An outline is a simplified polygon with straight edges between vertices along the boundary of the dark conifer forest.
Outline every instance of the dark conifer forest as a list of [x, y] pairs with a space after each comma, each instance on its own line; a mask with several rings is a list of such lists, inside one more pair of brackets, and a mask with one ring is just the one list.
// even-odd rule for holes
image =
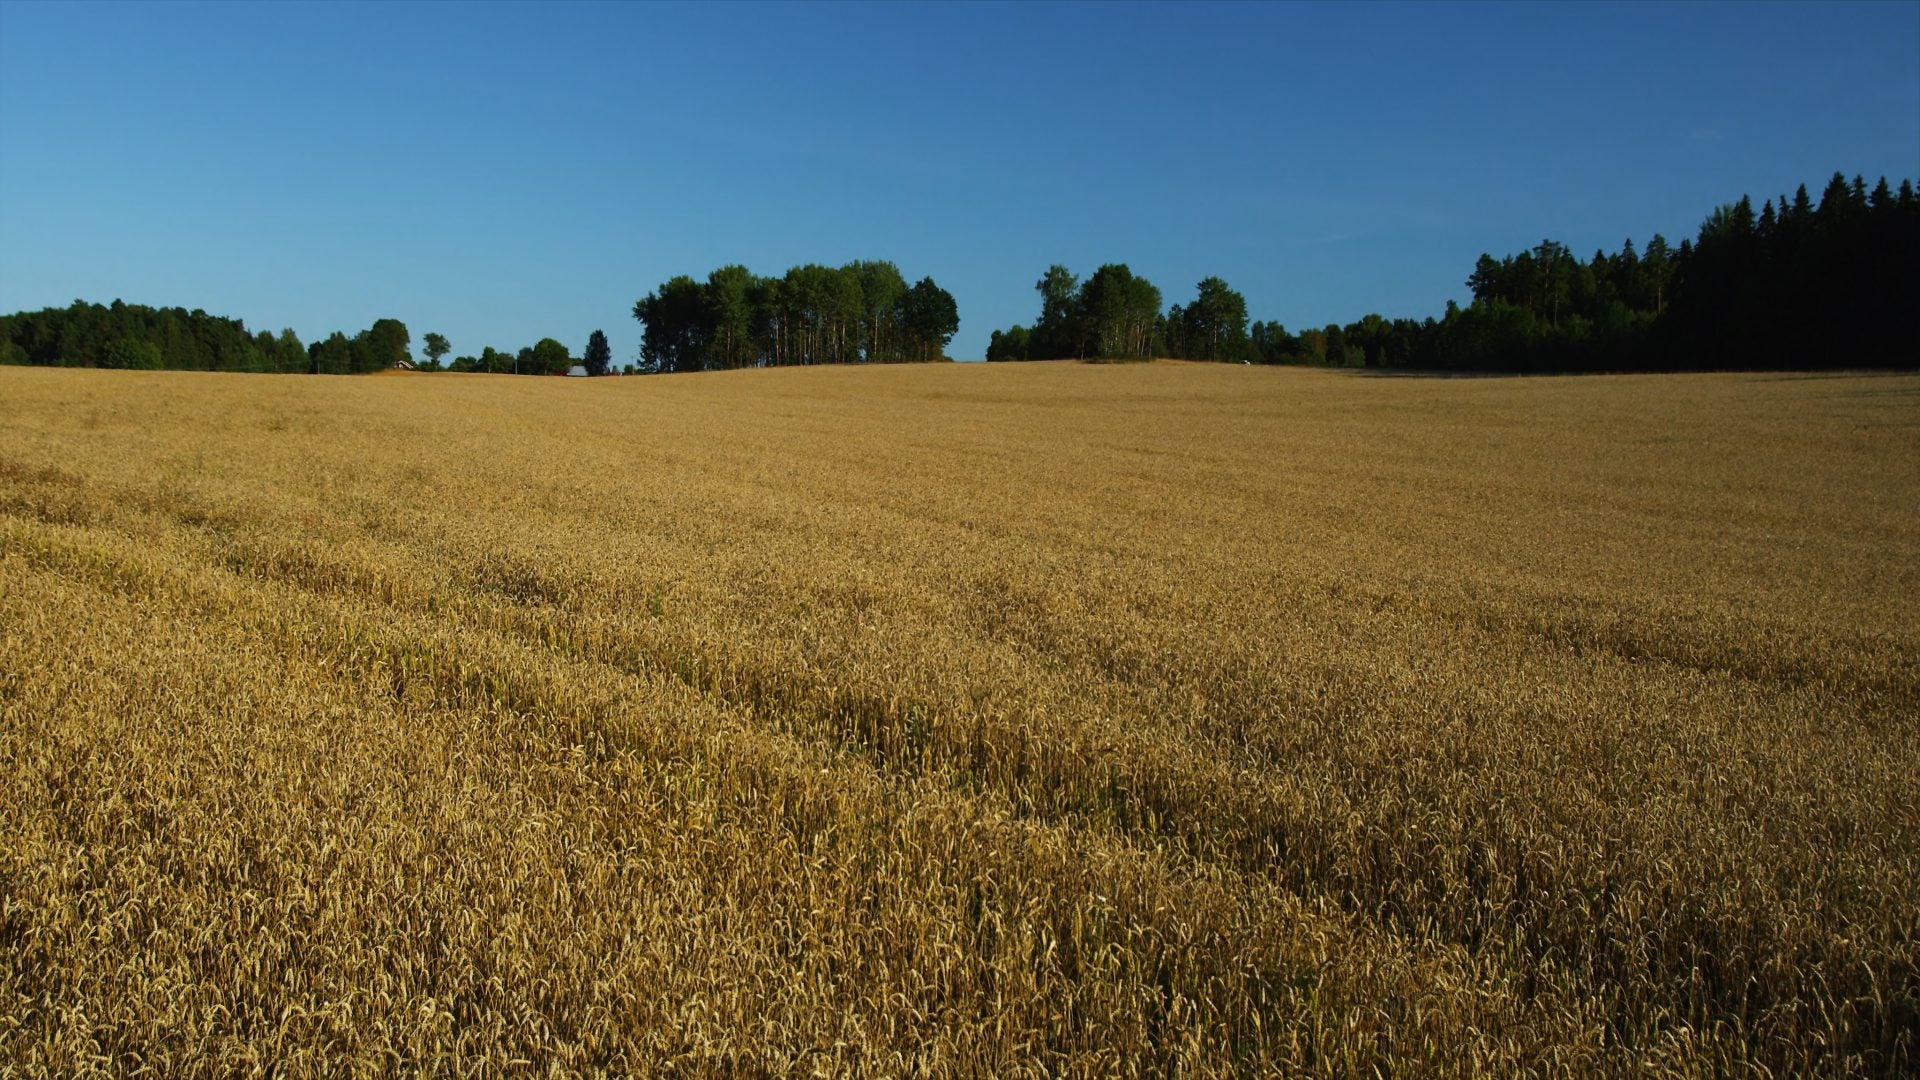
[[[1216, 276], [1197, 282], [1191, 297], [1166, 307], [1160, 288], [1125, 264], [1104, 264], [1083, 280], [1065, 266], [1053, 265], [1034, 284], [1041, 303], [1035, 322], [993, 332], [986, 360], [1183, 358], [1215, 361], [1445, 371], [1546, 372], [1910, 367], [1920, 363], [1920, 324], [1912, 316], [1920, 285], [1920, 206], [1911, 179], [1893, 186], [1835, 173], [1815, 200], [1806, 189], [1764, 198], [1757, 212], [1749, 195], [1711, 211], [1694, 237], [1673, 245], [1659, 234], [1584, 258], [1554, 240], [1499, 258], [1483, 253], [1465, 280], [1472, 299], [1427, 319], [1368, 317], [1294, 332], [1275, 320], [1249, 320], [1248, 300]], [[676, 275], [637, 301], [631, 312], [644, 328], [640, 354], [624, 370], [662, 373], [780, 365], [939, 361], [960, 323], [955, 299], [928, 276], [911, 285], [891, 261], [858, 261], [837, 268], [809, 263], [772, 278], [729, 264], [700, 279]], [[405, 323], [385, 318], [350, 338], [340, 331], [304, 347], [293, 331], [250, 333], [241, 321], [196, 310], [76, 301], [70, 306], [0, 317], [0, 363], [89, 367], [340, 374], [411, 365], [435, 371], [450, 348], [445, 336], [425, 335], [426, 360], [413, 362]], [[450, 362], [448, 370], [521, 374], [610, 373], [614, 365], [603, 334], [595, 329], [579, 361], [553, 337], [513, 352], [488, 347]]]
[[1694, 238], [1674, 247], [1657, 233], [1639, 250], [1632, 240], [1584, 260], [1554, 240], [1504, 258], [1482, 255], [1466, 280], [1473, 299], [1465, 308], [1450, 302], [1441, 318], [1389, 320], [1378, 315], [1294, 333], [1275, 321], [1248, 321], [1246, 300], [1215, 277], [1199, 282], [1194, 300], [1142, 324], [1140, 310], [1157, 307], [1159, 290], [1121, 265], [1102, 267], [1083, 283], [1064, 267], [1052, 266], [1035, 285], [1041, 301], [1036, 323], [993, 333], [987, 360], [1174, 357], [1247, 362], [1449, 371], [1607, 371], [1899, 367], [1920, 365], [1920, 326], [1911, 315], [1920, 288], [1920, 207], [1910, 180], [1894, 188], [1835, 173], [1815, 204], [1805, 189], [1765, 200], [1757, 214], [1749, 196], [1713, 210]]
[[1895, 193], [1883, 178], [1873, 188], [1835, 173], [1816, 205], [1805, 188], [1765, 200], [1757, 214], [1749, 196], [1712, 211], [1693, 240], [1673, 249], [1656, 233], [1639, 252], [1629, 240], [1616, 252], [1597, 251], [1585, 262], [1553, 241], [1499, 260], [1483, 255], [1467, 282], [1474, 301], [1410, 332], [1399, 323], [1348, 327], [1348, 341], [1368, 365], [1423, 368], [1539, 371], [1910, 367], [1920, 362], [1920, 328], [1911, 315], [1920, 281], [1920, 205], [1909, 180]]

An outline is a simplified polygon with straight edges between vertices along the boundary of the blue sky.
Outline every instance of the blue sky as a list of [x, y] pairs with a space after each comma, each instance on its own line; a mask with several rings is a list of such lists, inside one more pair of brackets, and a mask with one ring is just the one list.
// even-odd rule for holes
[[912, 279], [930, 274], [957, 296], [963, 324], [952, 355], [978, 358], [992, 329], [1034, 317], [1033, 281], [1055, 261], [1082, 273], [1122, 260], [1183, 303], [1200, 277], [1218, 273], [1246, 295], [1253, 315], [1300, 328], [1361, 317], [1438, 314], [1484, 251], [1506, 254], [1552, 236], [1582, 254], [1661, 231], [1677, 244], [1717, 202], [1820, 186], [1831, 171], [1920, 178], [1920, 4], [1187, 5], [296, 5], [0, 4], [0, 312], [100, 299], [203, 308], [308, 339], [389, 316], [450, 336], [457, 355], [556, 337], [578, 354], [593, 328], [607, 331], [619, 362], [638, 351], [632, 303], [667, 277], [739, 262], [767, 274], [800, 262], [890, 258]]

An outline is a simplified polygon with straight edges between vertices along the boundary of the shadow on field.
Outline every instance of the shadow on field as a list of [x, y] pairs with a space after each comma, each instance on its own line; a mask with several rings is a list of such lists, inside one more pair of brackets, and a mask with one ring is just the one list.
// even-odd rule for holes
[[1423, 370], [1372, 368], [1347, 368], [1343, 369], [1330, 369], [1352, 377], [1390, 379], [1498, 379], [1556, 377], [1595, 374], [1590, 372], [1534, 372]]
[[[1920, 368], [1782, 372], [1753, 369], [1735, 369], [1695, 368], [1663, 370], [1578, 371], [1463, 371], [1366, 368], [1330, 369], [1352, 377], [1392, 379], [1473, 379], [1562, 378], [1617, 375], [1706, 374], [1749, 375], [1762, 382], [1791, 382], [1817, 380], [1841, 380], [1909, 377], [1920, 374]], [[1870, 393], [1901, 394], [1920, 392], [1906, 389], [1888, 389]]]
[[1758, 380], [1768, 382], [1788, 382], [1832, 380], [1876, 379], [1910, 377], [1920, 373], [1920, 368], [1900, 369], [1875, 369], [1768, 373]]

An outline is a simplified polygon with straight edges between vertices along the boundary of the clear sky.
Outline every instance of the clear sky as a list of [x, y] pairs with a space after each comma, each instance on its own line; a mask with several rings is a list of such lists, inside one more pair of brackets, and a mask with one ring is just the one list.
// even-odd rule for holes
[[1217, 273], [1247, 296], [1252, 315], [1300, 328], [1361, 317], [1439, 314], [1483, 251], [1508, 254], [1552, 236], [1582, 254], [1661, 231], [1677, 244], [1716, 203], [1819, 187], [1833, 171], [1920, 178], [1920, 4], [1039, 5], [269, 4], [0, 3], [0, 312], [93, 300], [197, 307], [310, 339], [388, 316], [449, 336], [458, 355], [558, 338], [579, 354], [593, 328], [607, 331], [619, 363], [638, 352], [632, 303], [667, 277], [739, 262], [766, 274], [800, 263], [891, 258], [911, 280], [930, 274], [956, 296], [963, 322], [951, 354], [979, 358], [992, 329], [1035, 316], [1034, 280], [1055, 261], [1083, 274], [1120, 260], [1183, 303], [1200, 277]]

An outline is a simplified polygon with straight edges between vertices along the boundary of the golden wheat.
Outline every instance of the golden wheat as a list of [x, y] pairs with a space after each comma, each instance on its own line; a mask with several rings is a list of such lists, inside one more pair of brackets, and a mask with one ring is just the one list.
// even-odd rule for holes
[[1920, 376], [1421, 380], [1207, 366], [1066, 364], [749, 372], [639, 380], [327, 379], [0, 369], [0, 1073], [894, 1075], [1893, 1074], [1915, 1067], [1920, 1009]]

